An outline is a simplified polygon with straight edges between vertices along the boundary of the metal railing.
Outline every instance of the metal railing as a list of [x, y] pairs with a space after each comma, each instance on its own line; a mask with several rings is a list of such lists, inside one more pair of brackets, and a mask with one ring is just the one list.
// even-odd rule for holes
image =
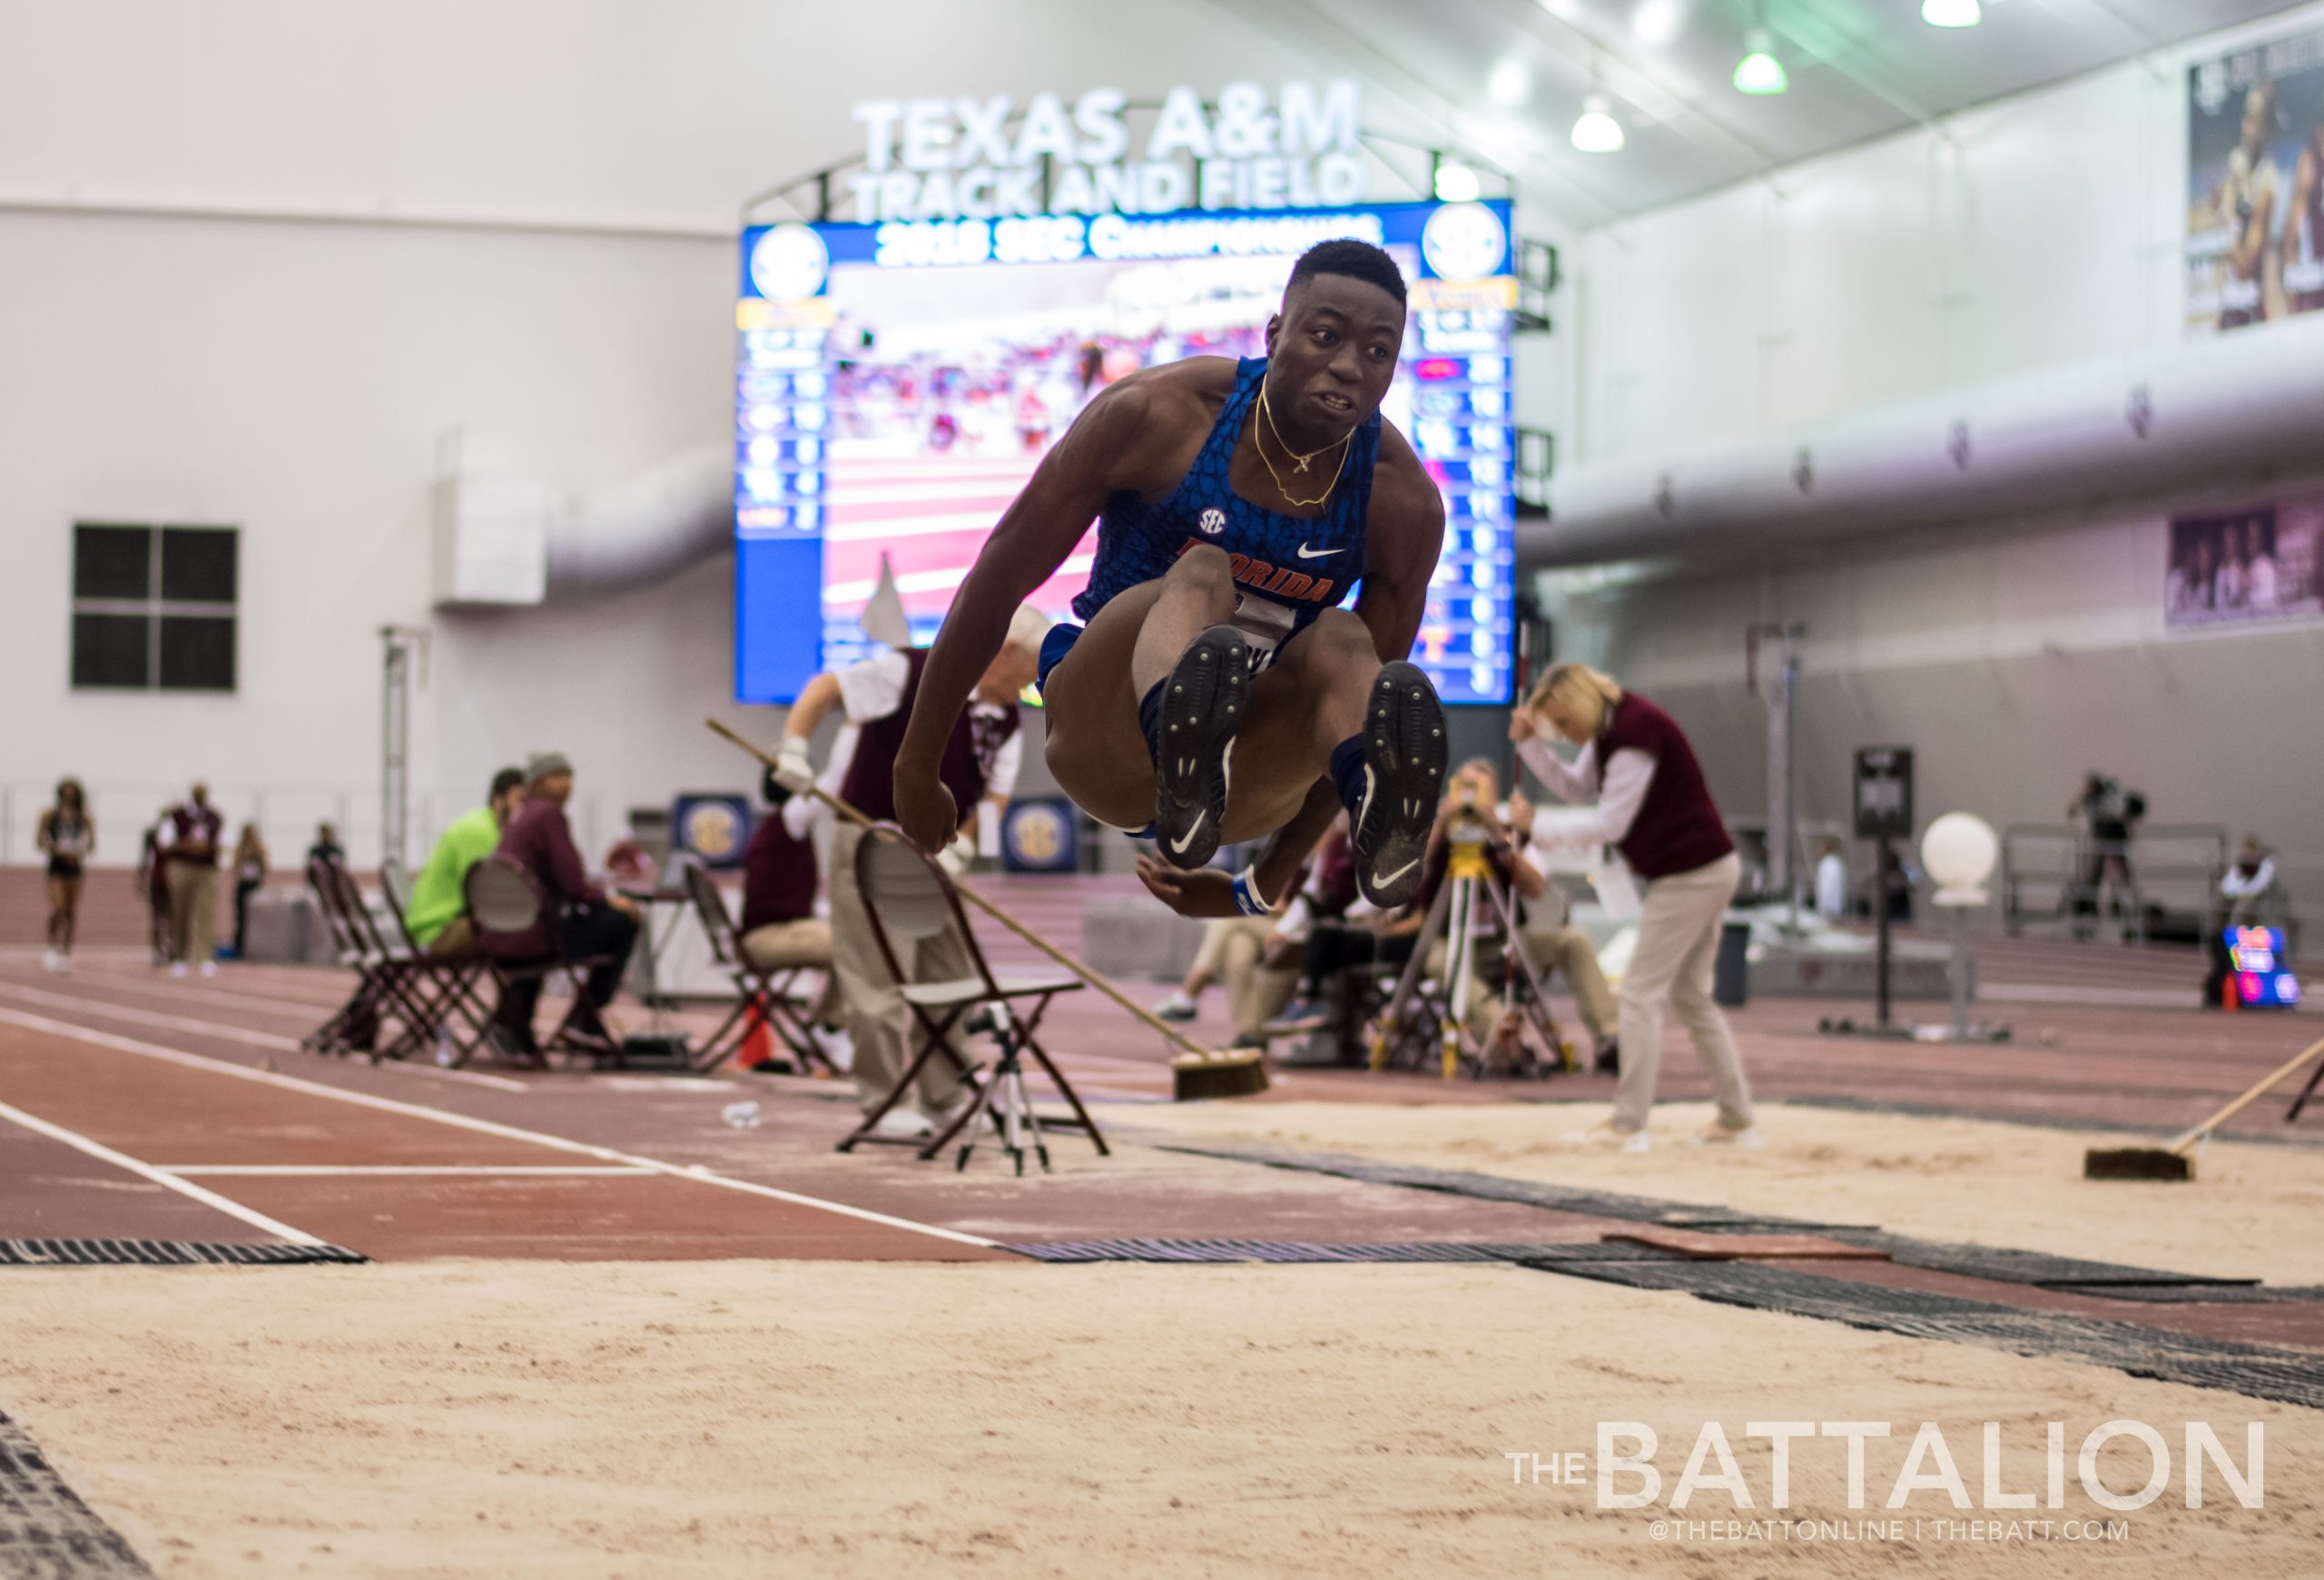
[[2145, 943], [2152, 911], [2192, 916], [2206, 923], [2217, 905], [2219, 883], [2228, 865], [2230, 837], [2226, 826], [2216, 825], [2142, 825], [2130, 841], [2100, 841], [2077, 825], [2011, 825], [2002, 834], [2001, 889], [2004, 931], [2014, 937], [2026, 925], [2060, 924], [2086, 937], [2106, 925], [2120, 926], [2124, 942]]

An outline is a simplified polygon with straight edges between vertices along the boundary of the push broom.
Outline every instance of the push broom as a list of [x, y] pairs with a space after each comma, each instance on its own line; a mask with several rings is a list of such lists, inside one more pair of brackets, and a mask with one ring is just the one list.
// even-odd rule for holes
[[2211, 1132], [2324, 1051], [2324, 1041], [2319, 1041], [2260, 1081], [2199, 1125], [2188, 1131], [2163, 1148], [2140, 1148], [2087, 1150], [2085, 1157], [2085, 1178], [2098, 1180], [2191, 1180], [2193, 1177], [2192, 1153]]
[[[1048, 942], [963, 883], [954, 879], [953, 887], [962, 897], [1186, 1052], [1171, 1061], [1175, 1101], [1249, 1095], [1267, 1090], [1268, 1079], [1258, 1051], [1216, 1052], [1202, 1047], [1122, 992], [1108, 978]], [[705, 720], [708, 728], [771, 768], [778, 765], [775, 757], [716, 719]], [[851, 823], [864, 829], [874, 826], [873, 821], [853, 806], [812, 784], [807, 793]]]

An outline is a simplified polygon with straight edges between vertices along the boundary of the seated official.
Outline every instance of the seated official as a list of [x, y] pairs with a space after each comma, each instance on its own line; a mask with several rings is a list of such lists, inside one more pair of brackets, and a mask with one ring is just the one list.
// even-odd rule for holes
[[[1284, 934], [1281, 919], [1264, 916], [1238, 916], [1206, 920], [1201, 948], [1183, 990], [1157, 1012], [1166, 1019], [1192, 1020], [1192, 996], [1201, 990], [1193, 984], [1216, 980], [1226, 985], [1236, 1049], [1265, 1048], [1270, 1023], [1284, 1011], [1300, 978], [1295, 961], [1296, 940]], [[1183, 1002], [1187, 1012], [1176, 1012]]]
[[495, 852], [508, 825], [526, 803], [526, 774], [510, 766], [498, 771], [492, 779], [487, 804], [463, 814], [448, 825], [413, 884], [404, 919], [413, 941], [436, 956], [456, 956], [469, 953], [474, 946], [474, 930], [465, 913], [464, 884], [470, 868]]
[[[1544, 880], [1543, 892], [1526, 902], [1521, 936], [1525, 951], [1546, 983], [1553, 974], [1562, 974], [1574, 996], [1579, 1017], [1593, 1041], [1593, 1064], [1600, 1072], [1619, 1071], [1619, 1007], [1598, 963], [1596, 948], [1586, 933], [1568, 924], [1564, 896]], [[1512, 793], [1508, 803], [1508, 823], [1515, 839], [1530, 842], [1537, 819], [1537, 809], [1521, 793]], [[1541, 874], [1548, 870], [1547, 852], [1529, 843], [1521, 859], [1523, 864]]]
[[812, 914], [819, 881], [815, 854], [810, 837], [815, 803], [783, 787], [769, 769], [761, 786], [771, 813], [761, 819], [745, 849], [740, 946], [749, 964], [763, 973], [801, 967], [823, 970], [826, 985], [812, 1015], [817, 1024], [827, 1028], [838, 1025], [840, 1003], [833, 963], [831, 923]]
[[1335, 855], [1349, 875], [1349, 894], [1354, 895], [1352, 858], [1348, 858], [1344, 814], [1312, 859], [1299, 867], [1290, 884], [1291, 899], [1279, 916], [1239, 916], [1207, 920], [1201, 946], [1181, 989], [1157, 1009], [1164, 1020], [1192, 1020], [1200, 993], [1214, 980], [1226, 988], [1236, 1049], [1265, 1049], [1271, 1033], [1308, 1029], [1278, 1023], [1301, 980], [1301, 961], [1313, 921], [1317, 863]]
[[[574, 785], [573, 767], [560, 753], [547, 753], [528, 759], [525, 805], [504, 832], [496, 854], [530, 874], [544, 894], [550, 913], [544, 923], [556, 929], [554, 939], [545, 931], [533, 940], [536, 949], [518, 948], [513, 959], [540, 959], [599, 957], [564, 1025], [566, 1035], [609, 1045], [613, 1042], [601, 1012], [618, 989], [640, 926], [640, 911], [636, 902], [591, 883], [576, 849], [565, 809]], [[538, 1052], [532, 1024], [541, 988], [540, 977], [509, 983], [488, 1032], [496, 1051], [512, 1055]]]
[[2277, 899], [2278, 871], [2276, 858], [2255, 833], [2245, 835], [2238, 857], [2222, 876], [2219, 887], [2219, 907], [2228, 922], [2246, 924], [2265, 921], [2269, 905]]
[[2226, 933], [2229, 928], [2284, 923], [2290, 908], [2279, 886], [2276, 858], [2256, 834], [2246, 834], [2235, 862], [2221, 875], [2204, 938], [2208, 968], [2200, 1004], [2205, 1009], [2224, 1008], [2227, 983], [2234, 969]]
[[[1419, 931], [1449, 874], [1455, 836], [1463, 827], [1480, 835], [1494, 886], [1522, 925], [1523, 904], [1539, 900], [1547, 888], [1543, 875], [1517, 852], [1510, 831], [1498, 814], [1499, 774], [1489, 759], [1470, 758], [1455, 770], [1439, 810], [1424, 860], [1421, 888], [1393, 931]], [[1466, 1022], [1482, 1035], [1501, 1034], [1511, 1008], [1493, 983], [1506, 975], [1500, 968], [1509, 939], [1501, 907], [1482, 892], [1472, 911]], [[1445, 934], [1432, 942], [1423, 970], [1441, 983], [1449, 1000], [1455, 985], [1443, 980], [1450, 964], [1449, 913]]]

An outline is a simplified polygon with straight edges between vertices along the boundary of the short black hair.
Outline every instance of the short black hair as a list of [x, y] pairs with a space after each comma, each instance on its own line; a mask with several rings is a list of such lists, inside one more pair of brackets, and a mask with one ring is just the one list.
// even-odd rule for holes
[[497, 802], [512, 789], [524, 786], [527, 783], [526, 775], [520, 768], [506, 767], [496, 773], [491, 782], [488, 802]]
[[1379, 287], [1403, 306], [1408, 298], [1403, 275], [1393, 258], [1384, 249], [1361, 240], [1344, 238], [1323, 242], [1308, 249], [1295, 262], [1285, 286], [1286, 292], [1307, 278], [1326, 273], [1346, 276]]

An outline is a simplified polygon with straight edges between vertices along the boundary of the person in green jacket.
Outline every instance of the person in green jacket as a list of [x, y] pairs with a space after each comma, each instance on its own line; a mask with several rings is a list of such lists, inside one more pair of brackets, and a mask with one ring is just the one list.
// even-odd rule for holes
[[525, 773], [511, 766], [498, 771], [492, 780], [487, 805], [465, 813], [448, 825], [414, 884], [405, 920], [414, 941], [435, 955], [458, 955], [473, 949], [473, 932], [465, 913], [464, 881], [470, 868], [496, 850], [503, 831], [524, 805], [527, 793]]

